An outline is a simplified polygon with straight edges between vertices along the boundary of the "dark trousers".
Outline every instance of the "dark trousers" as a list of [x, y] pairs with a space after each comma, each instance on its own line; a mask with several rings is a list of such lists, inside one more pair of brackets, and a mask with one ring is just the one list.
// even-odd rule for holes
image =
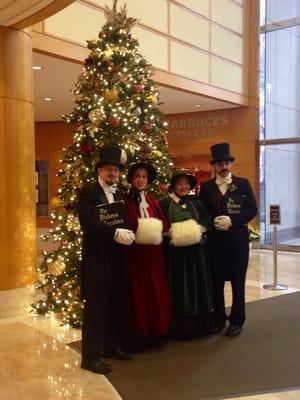
[[209, 254], [212, 271], [213, 292], [214, 314], [214, 318], [217, 322], [222, 323], [226, 321], [227, 317], [225, 308], [224, 289], [225, 281], [230, 281], [232, 290], [232, 303], [231, 312], [228, 318], [230, 322], [242, 326], [246, 318], [245, 313], [245, 282], [249, 256], [249, 252], [248, 233], [247, 228], [241, 230], [224, 232], [216, 231], [209, 234], [208, 241]]
[[115, 348], [120, 345], [121, 333], [121, 276], [116, 269], [111, 276], [104, 276], [98, 273], [89, 273], [85, 274], [85, 303], [83, 315], [82, 334], [82, 360], [95, 360], [99, 359], [101, 351]]

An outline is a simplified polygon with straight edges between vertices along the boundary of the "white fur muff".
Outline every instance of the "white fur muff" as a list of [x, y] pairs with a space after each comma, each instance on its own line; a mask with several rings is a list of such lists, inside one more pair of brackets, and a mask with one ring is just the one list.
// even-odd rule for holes
[[157, 245], [162, 242], [162, 235], [163, 225], [161, 220], [153, 217], [147, 218], [138, 218], [138, 227], [135, 233], [135, 243], [140, 244], [146, 244]]
[[202, 230], [200, 225], [193, 219], [190, 219], [185, 221], [173, 223], [171, 224], [170, 233], [171, 240], [171, 244], [178, 247], [184, 246], [188, 246], [193, 245], [200, 242], [202, 235]]

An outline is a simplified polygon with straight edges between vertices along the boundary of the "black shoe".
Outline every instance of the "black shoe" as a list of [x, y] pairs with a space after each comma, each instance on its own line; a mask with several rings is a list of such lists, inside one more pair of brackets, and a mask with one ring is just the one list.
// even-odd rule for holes
[[230, 325], [227, 330], [226, 332], [226, 336], [230, 337], [234, 337], [239, 335], [241, 333], [242, 327], [240, 325], [234, 324], [230, 324]]
[[106, 358], [113, 358], [119, 360], [128, 361], [133, 359], [133, 354], [125, 351], [120, 348], [115, 348], [117, 349], [108, 349], [103, 351], [102, 356]]
[[212, 328], [212, 333], [217, 334], [221, 333], [222, 330], [226, 327], [226, 323], [225, 322], [221, 322], [215, 321]]
[[93, 372], [98, 374], [102, 374], [105, 375], [111, 372], [112, 372], [112, 367], [108, 364], [99, 359], [99, 360], [86, 361], [82, 361], [81, 366], [82, 369], [85, 369]]

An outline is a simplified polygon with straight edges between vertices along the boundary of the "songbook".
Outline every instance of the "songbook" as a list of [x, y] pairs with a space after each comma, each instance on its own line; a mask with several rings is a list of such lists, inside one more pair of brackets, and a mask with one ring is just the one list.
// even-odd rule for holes
[[99, 221], [113, 227], [120, 228], [130, 229], [130, 226], [126, 206], [124, 201], [120, 200], [112, 203], [102, 204], [97, 206], [97, 216], [99, 219]]
[[241, 195], [230, 195], [227, 200], [226, 206], [227, 210], [229, 216], [233, 214], [240, 214], [243, 210], [243, 208], [245, 200], [245, 196]]

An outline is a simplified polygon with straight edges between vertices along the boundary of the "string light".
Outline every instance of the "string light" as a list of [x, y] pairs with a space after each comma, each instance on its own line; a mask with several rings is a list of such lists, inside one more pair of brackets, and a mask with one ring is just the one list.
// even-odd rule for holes
[[[55, 244], [55, 250], [42, 252], [44, 258], [38, 270], [42, 277], [42, 284], [45, 289], [45, 298], [35, 304], [35, 311], [49, 316], [58, 311], [62, 313], [62, 322], [67, 326], [80, 327], [83, 305], [79, 297], [78, 269], [81, 259], [82, 234], [77, 214], [78, 191], [84, 183], [95, 182], [94, 168], [99, 147], [108, 142], [113, 141], [125, 149], [131, 162], [145, 160], [154, 164], [157, 169], [159, 181], [154, 184], [151, 189], [155, 195], [159, 193], [159, 182], [167, 182], [173, 164], [168, 154], [166, 137], [167, 129], [167, 121], [161, 121], [161, 115], [156, 104], [160, 94], [151, 78], [153, 69], [139, 52], [138, 44], [129, 34], [130, 21], [127, 17], [117, 21], [113, 18], [119, 18], [118, 13], [103, 26], [99, 39], [88, 41], [89, 55], [72, 92], [76, 98], [73, 110], [69, 115], [63, 115], [64, 122], [77, 124], [73, 136], [73, 143], [63, 150], [58, 173], [62, 183], [57, 192], [57, 198], [50, 210], [50, 222], [52, 227], [47, 234], [43, 236], [42, 241], [52, 240]], [[101, 119], [89, 120], [89, 113], [94, 109], [101, 110]], [[151, 129], [146, 132], [142, 131], [145, 124], [151, 124]], [[64, 268], [54, 268], [53, 263], [58, 262], [62, 264], [55, 264]], [[112, 117], [119, 121], [114, 125], [110, 119]], [[126, 177], [126, 171], [120, 175], [123, 181]]]

